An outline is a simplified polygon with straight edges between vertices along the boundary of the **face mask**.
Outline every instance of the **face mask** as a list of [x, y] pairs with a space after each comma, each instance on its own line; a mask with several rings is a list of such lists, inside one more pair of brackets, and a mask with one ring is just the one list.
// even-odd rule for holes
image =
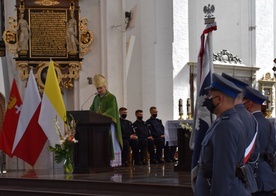
[[155, 118], [157, 117], [157, 114], [152, 114], [152, 117]]
[[210, 98], [212, 99], [208, 98], [205, 98], [205, 100], [204, 104], [208, 110], [212, 113], [213, 113], [215, 109], [218, 105], [219, 103], [216, 105], [215, 106], [212, 100], [218, 97], [217, 95], [216, 97]]
[[127, 116], [127, 114], [122, 114], [121, 117], [123, 119], [125, 119]]
[[137, 119], [141, 121], [143, 118], [142, 116], [138, 116]]

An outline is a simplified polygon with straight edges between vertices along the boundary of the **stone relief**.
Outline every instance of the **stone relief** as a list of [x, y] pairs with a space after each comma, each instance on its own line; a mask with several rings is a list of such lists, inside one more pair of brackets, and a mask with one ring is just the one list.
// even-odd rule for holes
[[224, 62], [222, 63], [237, 64], [241, 64], [242, 62], [242, 60], [241, 59], [236, 56], [238, 55], [234, 55], [227, 50], [224, 49], [222, 50], [216, 54], [213, 54], [213, 61]]

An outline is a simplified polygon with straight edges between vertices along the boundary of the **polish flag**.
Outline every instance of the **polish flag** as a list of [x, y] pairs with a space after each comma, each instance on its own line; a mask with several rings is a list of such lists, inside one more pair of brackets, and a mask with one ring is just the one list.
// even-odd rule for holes
[[29, 76], [28, 84], [27, 84], [22, 110], [19, 119], [15, 137], [13, 145], [13, 154], [18, 157], [32, 166], [34, 166], [47, 140], [47, 138], [42, 129], [38, 123], [38, 119], [41, 107], [41, 99], [34, 76], [31, 69]]
[[15, 79], [14, 78], [12, 85], [12, 87], [10, 93], [9, 101], [7, 107], [7, 109], [3, 123], [1, 135], [0, 133], [0, 149], [10, 157], [12, 158], [13, 157], [12, 150], [14, 140], [18, 122], [20, 113], [22, 108], [22, 102]]

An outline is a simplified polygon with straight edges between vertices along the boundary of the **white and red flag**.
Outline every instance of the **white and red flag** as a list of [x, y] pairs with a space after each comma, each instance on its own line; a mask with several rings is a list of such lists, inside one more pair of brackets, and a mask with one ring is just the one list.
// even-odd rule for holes
[[13, 145], [13, 154], [18, 157], [32, 166], [34, 166], [47, 140], [47, 138], [38, 122], [39, 115], [41, 107], [41, 99], [34, 76], [32, 70], [30, 72], [28, 81], [25, 93], [24, 100], [21, 113], [19, 119], [15, 137]]

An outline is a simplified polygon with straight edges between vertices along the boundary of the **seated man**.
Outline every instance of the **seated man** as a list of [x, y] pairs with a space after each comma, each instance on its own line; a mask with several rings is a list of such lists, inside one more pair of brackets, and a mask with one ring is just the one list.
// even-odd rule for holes
[[129, 161], [129, 147], [131, 146], [134, 159], [135, 163], [139, 162], [139, 141], [137, 136], [134, 131], [134, 128], [132, 122], [126, 119], [127, 115], [127, 108], [123, 107], [122, 106], [119, 110], [121, 127], [123, 140], [122, 160], [122, 165], [125, 166], [129, 166], [128, 159]]
[[153, 137], [151, 136], [149, 128], [145, 121], [141, 120], [143, 119], [143, 111], [141, 110], [136, 110], [135, 114], [137, 119], [133, 124], [134, 128], [139, 139], [140, 156], [140, 162], [134, 164], [147, 164], [145, 161], [146, 154], [147, 150], [147, 148], [150, 154], [150, 163], [153, 164], [158, 163], [155, 159], [154, 148], [154, 144]]
[[158, 114], [157, 108], [153, 106], [154, 107], [151, 107], [149, 111], [150, 111], [151, 116], [146, 122], [150, 129], [152, 137], [153, 135], [154, 145], [156, 145], [156, 159], [158, 162], [159, 163], [164, 163], [164, 161], [162, 159], [162, 151], [164, 147], [165, 139], [164, 131], [164, 127], [161, 120], [157, 118], [157, 112]]

